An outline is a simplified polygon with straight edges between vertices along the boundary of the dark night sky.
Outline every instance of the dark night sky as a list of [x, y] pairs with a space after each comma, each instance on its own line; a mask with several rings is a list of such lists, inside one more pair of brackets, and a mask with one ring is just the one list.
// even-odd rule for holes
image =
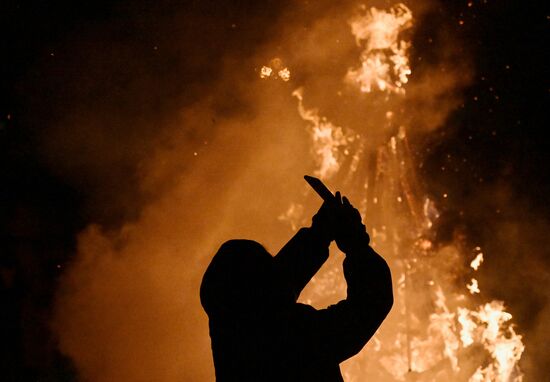
[[[0, 374], [11, 380], [72, 380], [71, 364], [58, 354], [47, 326], [57, 279], [74, 250], [76, 234], [93, 220], [112, 227], [133, 216], [132, 205], [148, 198], [135, 190], [135, 169], [128, 163], [104, 182], [124, 196], [104, 195], [96, 180], [80, 176], [78, 163], [67, 171], [58, 171], [50, 149], [44, 147], [44, 137], [56, 133], [55, 126], [72, 110], [84, 104], [117, 112], [121, 121], [151, 122], [152, 127], [135, 140], [154, 135], [155, 117], [190, 102], [197, 91], [195, 87], [219, 75], [217, 66], [203, 63], [214, 61], [229, 49], [248, 49], [229, 37], [209, 40], [208, 29], [222, 35], [235, 19], [242, 25], [243, 34], [258, 30], [250, 45], [262, 40], [267, 32], [256, 23], [276, 13], [287, 2], [215, 1], [160, 2], [152, 5], [145, 1], [99, 1], [89, 2], [4, 0], [0, 6], [0, 165], [2, 173], [0, 228], [1, 240], [0, 262], [1, 276], [2, 355]], [[454, 190], [449, 206], [448, 219], [480, 228], [470, 233], [483, 242], [502, 221], [524, 222], [516, 234], [535, 248], [546, 247], [536, 252], [546, 269], [550, 268], [548, 252], [550, 219], [548, 153], [549, 64], [547, 58], [550, 11], [546, 2], [500, 0], [474, 1], [472, 7], [466, 1], [444, 2], [444, 9], [434, 15], [456, 25], [456, 32], [474, 57], [475, 77], [472, 85], [466, 90], [464, 104], [450, 117], [448, 128], [435, 134], [423, 159], [433, 194]], [[531, 320], [545, 303], [544, 294], [515, 286], [508, 289], [492, 284], [488, 293], [510, 302], [512, 311], [518, 313], [520, 326], [529, 327]], [[212, 52], [190, 65], [187, 93], [168, 74], [180, 65], [168, 54], [157, 53], [152, 47], [171, 52], [170, 33], [188, 33], [188, 44], [182, 48], [190, 56], [202, 54], [197, 45], [204, 43], [212, 44]], [[172, 12], [189, 15], [190, 20], [206, 13], [220, 22], [198, 28], [197, 34], [190, 33], [195, 24], [158, 27], [157, 20], [167, 20]], [[114, 41], [108, 58], [94, 63], [92, 40]], [[521, 268], [521, 258], [501, 259], [504, 269]], [[148, 50], [133, 47], [128, 51], [117, 49], [128, 41], [141, 41]], [[117, 127], [113, 112], [98, 121]], [[107, 210], [95, 208], [106, 200], [118, 207]], [[491, 199], [475, 188], [498, 190]], [[126, 69], [124, 63], [129, 57], [142, 62]], [[519, 272], [510, 276], [515, 282], [530, 275]], [[505, 249], [493, 243], [492, 253], [506, 253]], [[483, 213], [471, 214], [481, 204], [488, 206]], [[136, 115], [132, 103], [143, 105]], [[104, 175], [99, 171], [89, 176], [99, 178]], [[109, 83], [103, 87], [92, 81]], [[524, 293], [533, 297], [523, 300]], [[137, 143], [133, 150], [143, 149]], [[115, 67], [111, 73], [105, 67]]]

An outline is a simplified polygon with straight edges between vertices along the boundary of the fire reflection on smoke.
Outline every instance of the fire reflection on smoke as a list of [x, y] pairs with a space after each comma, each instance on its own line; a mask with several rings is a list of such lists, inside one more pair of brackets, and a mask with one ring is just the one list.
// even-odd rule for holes
[[[212, 381], [213, 370], [206, 318], [198, 300], [198, 286], [206, 265], [221, 242], [233, 237], [256, 239], [273, 253], [288, 239], [290, 230], [307, 224], [319, 201], [300, 180], [301, 175], [312, 172], [324, 179], [329, 187], [347, 194], [363, 215], [377, 251], [387, 258], [393, 270], [396, 301], [395, 308], [363, 352], [342, 366], [347, 381], [519, 381], [522, 377], [517, 365], [524, 348], [503, 303], [484, 300], [484, 293], [489, 289], [476, 271], [491, 262], [483, 260], [482, 248], [468, 247], [458, 231], [454, 241], [439, 241], [440, 216], [445, 217], [442, 203], [453, 199], [428, 194], [418, 173], [420, 155], [429, 145], [419, 146], [419, 138], [437, 136], [450, 113], [462, 103], [461, 92], [472, 79], [468, 55], [443, 20], [421, 23], [434, 8], [431, 0], [419, 0], [381, 10], [377, 0], [354, 13], [351, 2], [297, 2], [277, 19], [263, 17], [261, 26], [273, 22], [272, 35], [263, 41], [247, 40], [248, 32], [221, 38], [247, 50], [231, 49], [219, 54], [222, 72], [196, 94], [191, 86], [183, 91], [191, 103], [164, 117], [162, 133], [142, 155], [127, 161], [139, 163], [139, 185], [152, 196], [147, 204], [135, 206], [137, 218], [112, 231], [92, 225], [78, 237], [78, 253], [63, 278], [57, 298], [55, 324], [61, 351], [73, 360], [83, 380], [97, 381]], [[342, 256], [336, 252], [302, 295], [302, 300], [323, 307], [345, 296], [345, 286], [340, 267]], [[110, 153], [125, 141], [103, 146], [103, 135], [98, 133], [100, 142], [82, 142], [90, 123], [63, 126], [79, 140], [52, 135], [54, 157], [66, 146], [72, 149], [59, 160], [69, 163], [73, 151], [79, 159], [91, 147]], [[183, 19], [176, 17], [168, 29], [172, 41], [175, 28]], [[204, 60], [210, 60], [210, 43], [204, 49]], [[117, 158], [99, 162], [98, 166], [107, 167]], [[186, 62], [194, 57], [184, 48]], [[181, 40], [172, 42], [179, 53]], [[136, 137], [149, 143], [150, 135]], [[481, 292], [472, 295], [466, 285]], [[182, 81], [177, 70], [173, 82]], [[249, 30], [256, 31], [259, 24], [253, 23]]]
[[[311, 152], [316, 162], [316, 174], [328, 182], [336, 184], [355, 201], [369, 227], [375, 248], [388, 258], [394, 274], [396, 301], [393, 311], [380, 330], [362, 352], [343, 366], [346, 381], [374, 380], [378, 381], [407, 380], [422, 381], [519, 382], [523, 378], [518, 366], [524, 347], [521, 336], [516, 333], [509, 314], [502, 301], [480, 302], [480, 284], [472, 275], [483, 263], [483, 254], [478, 246], [470, 254], [457, 237], [452, 244], [443, 246], [434, 241], [433, 229], [439, 215], [436, 204], [427, 197], [415, 172], [416, 165], [406, 131], [416, 126], [395, 125], [392, 111], [385, 111], [385, 129], [391, 133], [386, 141], [374, 150], [366, 150], [369, 131], [357, 132], [350, 128], [337, 126], [321, 115], [319, 110], [303, 106], [308, 90], [300, 88], [292, 94], [298, 99], [298, 110], [311, 137]], [[411, 43], [401, 35], [412, 26], [412, 13], [403, 3], [388, 9], [365, 8], [350, 21], [351, 31], [362, 50], [359, 66], [349, 69], [343, 81], [356, 87], [358, 91], [387, 101], [391, 97], [407, 97], [405, 86], [411, 73], [407, 52]], [[333, 258], [311, 282], [301, 297], [302, 301], [321, 306], [345, 296], [345, 282], [339, 274], [339, 257]], [[295, 202], [280, 218], [297, 227], [302, 219], [300, 203]], [[470, 283], [461, 283], [461, 278], [469, 275]], [[469, 270], [464, 265], [470, 263]]]

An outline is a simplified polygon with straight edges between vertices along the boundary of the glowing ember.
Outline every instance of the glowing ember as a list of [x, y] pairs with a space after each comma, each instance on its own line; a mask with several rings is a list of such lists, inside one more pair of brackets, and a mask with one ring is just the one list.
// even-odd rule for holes
[[476, 257], [470, 264], [471, 268], [472, 268], [477, 271], [479, 267], [483, 261], [483, 253], [480, 252]]
[[467, 287], [469, 291], [471, 294], [475, 294], [480, 293], [480, 290], [478, 286], [478, 281], [474, 278], [472, 278], [470, 284], [467, 285]]
[[269, 66], [263, 66], [260, 70], [260, 78], [264, 79], [267, 78], [280, 79], [286, 82], [290, 80], [290, 70], [285, 66], [280, 58], [275, 58], [270, 61]]
[[411, 43], [399, 38], [400, 33], [412, 26], [412, 12], [403, 4], [397, 4], [388, 11], [380, 10], [373, 7], [365, 11], [365, 14], [354, 18], [350, 21], [352, 32], [356, 39], [357, 45], [364, 48], [361, 54], [361, 67], [353, 69], [349, 69], [346, 77], [349, 82], [357, 84], [362, 92], [368, 93], [375, 89], [392, 93], [405, 93], [403, 85], [407, 83], [411, 71], [407, 54]]
[[288, 68], [284, 68], [278, 71], [278, 73], [279, 78], [280, 78], [284, 81], [289, 81], [290, 79], [290, 72]]
[[260, 77], [263, 78], [265, 78], [270, 77], [273, 72], [273, 69], [269, 67], [265, 66], [264, 65], [261, 69], [260, 73]]

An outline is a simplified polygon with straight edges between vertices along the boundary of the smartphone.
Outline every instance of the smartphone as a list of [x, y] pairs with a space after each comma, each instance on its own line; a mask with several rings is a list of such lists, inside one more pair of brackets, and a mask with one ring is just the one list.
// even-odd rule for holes
[[327, 202], [332, 200], [334, 199], [334, 195], [332, 193], [321, 180], [315, 177], [305, 175], [304, 178], [306, 181], [316, 192], [323, 200]]

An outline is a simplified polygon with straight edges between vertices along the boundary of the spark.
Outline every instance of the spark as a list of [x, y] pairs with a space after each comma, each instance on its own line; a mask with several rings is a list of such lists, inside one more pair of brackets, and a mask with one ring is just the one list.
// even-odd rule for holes
[[279, 70], [278, 74], [279, 78], [280, 78], [285, 82], [290, 80], [290, 72], [288, 68], [284, 68], [280, 70]]
[[264, 65], [260, 70], [260, 78], [264, 79], [267, 78], [280, 79], [285, 82], [289, 81], [291, 76], [290, 71], [288, 67], [284, 66], [283, 61], [279, 58], [275, 58], [270, 61], [269, 65]]
[[269, 67], [265, 66], [264, 65], [261, 69], [260, 73], [260, 77], [263, 78], [265, 78], [270, 77], [273, 71], [273, 69]]
[[481, 292], [478, 285], [478, 281], [474, 278], [472, 278], [470, 284], [467, 285], [467, 287], [470, 293], [473, 294], [477, 294]]
[[483, 257], [483, 253], [480, 252], [474, 259], [470, 264], [470, 267], [475, 270], [477, 271], [484, 259]]

